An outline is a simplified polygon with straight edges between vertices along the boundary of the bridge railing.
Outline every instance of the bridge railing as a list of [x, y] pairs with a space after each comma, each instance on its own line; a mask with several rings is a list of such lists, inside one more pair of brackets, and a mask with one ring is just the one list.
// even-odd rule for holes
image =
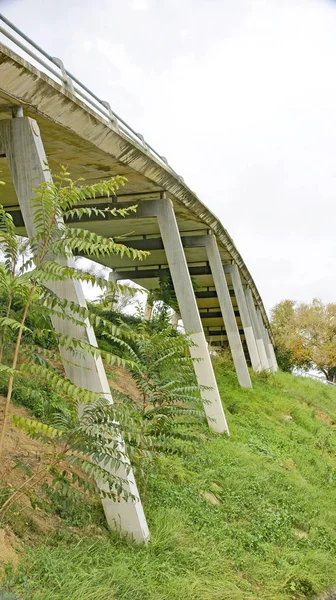
[[109, 102], [102, 100], [84, 84], [80, 81], [70, 72], [65, 67], [61, 59], [51, 56], [19, 29], [0, 12], [0, 42], [3, 35], [9, 41], [17, 53], [21, 55], [22, 52], [30, 57], [50, 77], [60, 84], [69, 92], [82, 100], [101, 117], [105, 119], [112, 129], [121, 133], [131, 140], [141, 145], [143, 150], [157, 160], [167, 169], [175, 175], [178, 179], [183, 180], [170, 166], [166, 158], [162, 156], [149, 144], [145, 140], [143, 135], [137, 132], [131, 127], [116, 113], [112, 109]]

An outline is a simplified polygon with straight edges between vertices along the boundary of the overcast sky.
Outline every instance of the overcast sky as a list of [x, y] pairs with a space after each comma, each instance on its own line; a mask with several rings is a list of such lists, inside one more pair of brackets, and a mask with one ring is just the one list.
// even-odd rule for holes
[[62, 58], [66, 66], [103, 99], [109, 100], [113, 109], [146, 138], [169, 162], [208, 207], [216, 214], [232, 236], [248, 267], [268, 309], [285, 297], [306, 302], [317, 296], [326, 302], [335, 302], [336, 216], [336, 2], [325, 0], [58, 0], [0, 0], [1, 11], [52, 55]]

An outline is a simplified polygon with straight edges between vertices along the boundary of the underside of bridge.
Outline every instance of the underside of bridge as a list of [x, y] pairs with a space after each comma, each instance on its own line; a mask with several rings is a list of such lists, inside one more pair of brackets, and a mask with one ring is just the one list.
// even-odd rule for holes
[[[130, 280], [149, 290], [158, 289], [161, 278], [170, 272], [156, 217], [142, 217], [142, 206], [149, 200], [160, 199], [161, 193], [144, 193], [134, 194], [127, 191], [128, 182], [120, 195], [116, 198], [110, 199], [102, 198], [86, 204], [102, 208], [112, 205], [119, 207], [137, 205], [137, 212], [126, 218], [113, 218], [109, 219], [92, 217], [87, 221], [83, 220], [73, 223], [77, 226], [88, 228], [98, 234], [108, 237], [113, 237], [116, 241], [140, 250], [146, 250], [151, 253], [144, 261], [135, 260], [127, 257], [111, 256], [104, 259], [99, 259], [101, 263], [117, 272], [119, 280]], [[178, 225], [190, 274], [194, 284], [196, 298], [206, 336], [212, 344], [227, 345], [227, 338], [223, 319], [205, 247], [199, 241], [203, 235], [207, 235], [209, 231], [200, 220], [188, 218], [182, 212], [178, 213], [174, 204]], [[225, 274], [242, 340], [245, 343], [244, 333], [236, 299], [234, 293], [230, 274]], [[25, 229], [20, 209], [16, 199], [9, 207], [20, 235], [25, 235]], [[219, 247], [223, 265], [232, 263], [232, 259], [229, 253], [223, 248]], [[5, 159], [1, 159], [0, 164], [3, 179], [10, 180], [6, 172], [7, 166]], [[85, 177], [85, 167], [80, 175]], [[246, 356], [249, 361], [249, 357], [246, 347]], [[98, 175], [96, 182], [100, 179]], [[244, 279], [243, 284], [247, 283]]]
[[[40, 129], [49, 165], [53, 172], [58, 172], [61, 164], [66, 165], [73, 179], [82, 177], [90, 184], [118, 174], [127, 177], [127, 183], [116, 199], [96, 199], [96, 203], [105, 206], [111, 203], [121, 205], [125, 203], [139, 205], [138, 214], [131, 218], [109, 221], [92, 218], [83, 225], [100, 234], [115, 238], [135, 247], [149, 250], [151, 254], [144, 262], [138, 263], [124, 257], [108, 259], [105, 265], [117, 270], [123, 278], [132, 280], [150, 290], [158, 286], [160, 275], [168, 266], [156, 217], [139, 217], [141, 205], [149, 200], [160, 198], [163, 192], [172, 200], [179, 229], [184, 245], [189, 270], [195, 285], [197, 302], [207, 338], [214, 344], [227, 345], [227, 338], [225, 328], [205, 248], [188, 244], [189, 237], [215, 233], [223, 265], [234, 262], [239, 266], [242, 285], [250, 285], [256, 306], [260, 309], [265, 326], [272, 337], [264, 307], [254, 282], [228, 233], [213, 215], [186, 186], [182, 180], [154, 160], [149, 154], [109, 127], [85, 105], [45, 75], [4, 46], [0, 46], [0, 120], [11, 117], [13, 106], [23, 106], [25, 115], [36, 119]], [[6, 158], [0, 155], [1, 178], [7, 183], [0, 201], [13, 213], [19, 234], [25, 234], [24, 225]], [[238, 325], [248, 358], [242, 325], [230, 275], [226, 274], [227, 280]]]

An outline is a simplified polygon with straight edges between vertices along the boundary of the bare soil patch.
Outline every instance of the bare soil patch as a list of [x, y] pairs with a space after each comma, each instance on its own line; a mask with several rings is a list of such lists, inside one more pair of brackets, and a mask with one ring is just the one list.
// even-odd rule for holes
[[19, 540], [8, 526], [0, 529], [0, 565], [8, 562], [12, 562], [15, 566], [17, 564], [19, 557], [19, 553], [21, 546], [21, 544]]

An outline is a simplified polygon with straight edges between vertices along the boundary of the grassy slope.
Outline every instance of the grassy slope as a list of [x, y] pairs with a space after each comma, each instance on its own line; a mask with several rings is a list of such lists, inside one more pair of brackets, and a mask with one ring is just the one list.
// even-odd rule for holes
[[336, 417], [336, 390], [313, 381], [284, 374], [278, 374], [267, 379], [255, 378], [253, 391], [238, 389], [234, 374], [228, 374], [218, 365], [217, 375], [231, 430], [231, 438], [209, 434], [204, 427], [208, 439], [200, 443], [196, 456], [184, 463], [178, 457], [162, 460], [159, 473], [151, 478], [146, 510], [152, 534], [152, 542], [148, 548], [135, 547], [104, 532], [100, 536], [82, 537], [68, 531], [59, 534], [42, 546], [29, 549], [16, 578], [15, 590], [19, 597], [37, 600], [213, 600], [271, 600], [312, 597], [336, 581], [336, 442], [332, 419]]

